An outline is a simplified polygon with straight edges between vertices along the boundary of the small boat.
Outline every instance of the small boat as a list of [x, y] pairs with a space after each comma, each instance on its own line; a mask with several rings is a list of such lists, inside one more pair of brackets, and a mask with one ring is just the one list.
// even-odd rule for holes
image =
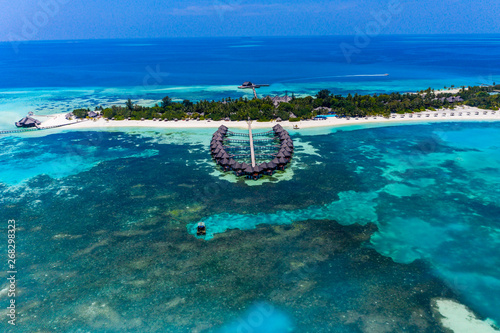
[[205, 222], [199, 222], [197, 228], [197, 236], [205, 236], [206, 234], [206, 227], [204, 223]]

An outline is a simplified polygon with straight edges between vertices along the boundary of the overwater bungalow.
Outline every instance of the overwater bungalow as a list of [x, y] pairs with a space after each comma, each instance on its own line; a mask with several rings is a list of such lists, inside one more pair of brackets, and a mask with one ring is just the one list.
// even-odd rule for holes
[[23, 118], [14, 124], [18, 127], [27, 128], [33, 127], [36, 127], [42, 123], [38, 120], [30, 117], [26, 117], [24, 118]]
[[[226, 126], [221, 125], [213, 135], [210, 144], [210, 152], [216, 163], [225, 171], [234, 171], [236, 176], [247, 176], [247, 178], [258, 179], [263, 175], [272, 175], [275, 170], [284, 170], [289, 162], [293, 154], [293, 143], [287, 131], [280, 125], [276, 124], [271, 132], [257, 133], [258, 136], [274, 134], [274, 137], [268, 139], [264, 138], [254, 139], [254, 150], [259, 150], [259, 156], [263, 156], [267, 155], [276, 157], [272, 161], [256, 164], [239, 163], [235, 158], [237, 157], [248, 158], [252, 155], [252, 163], [255, 163], [254, 155], [254, 151], [249, 152], [251, 146], [246, 144], [248, 140], [237, 138], [228, 139], [227, 136], [245, 136], [242, 134], [230, 132]], [[279, 144], [271, 141], [279, 139]], [[231, 154], [226, 151], [226, 149], [230, 150]], [[276, 153], [271, 151], [276, 148]]]

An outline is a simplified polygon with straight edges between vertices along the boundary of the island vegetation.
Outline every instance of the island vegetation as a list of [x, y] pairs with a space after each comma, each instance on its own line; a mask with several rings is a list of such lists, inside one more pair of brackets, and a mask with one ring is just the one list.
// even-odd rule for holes
[[[365, 95], [354, 94], [343, 95], [333, 95], [329, 90], [321, 90], [314, 96], [298, 97], [292, 96], [284, 101], [277, 100], [270, 97], [249, 99], [245, 98], [234, 99], [228, 98], [218, 101], [211, 101], [203, 100], [195, 102], [184, 100], [180, 102], [174, 101], [168, 96], [162, 99], [161, 103], [150, 107], [135, 104], [129, 99], [124, 106], [115, 105], [104, 108], [100, 106], [95, 108], [104, 118], [118, 120], [128, 119], [137, 120], [145, 119], [174, 120], [197, 119], [201, 120], [210, 119], [215, 121], [224, 119], [234, 121], [251, 119], [259, 121], [284, 120], [296, 121], [314, 118], [319, 115], [335, 114], [339, 117], [363, 117], [373, 115], [379, 115], [388, 117], [393, 113], [408, 113], [445, 108], [454, 108], [460, 105], [465, 105], [485, 109], [498, 110], [500, 106], [500, 85], [485, 86], [463, 87], [453, 93], [449, 91], [436, 91], [430, 88], [416, 93], [400, 93]], [[77, 109], [72, 112], [76, 118], [84, 118], [89, 116], [90, 109]]]

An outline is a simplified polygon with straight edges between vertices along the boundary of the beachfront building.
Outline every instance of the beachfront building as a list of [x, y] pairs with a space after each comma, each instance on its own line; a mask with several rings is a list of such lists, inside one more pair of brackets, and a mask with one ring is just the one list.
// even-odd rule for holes
[[19, 127], [25, 128], [36, 127], [42, 123], [38, 120], [28, 116], [22, 119], [15, 123], [16, 126]]
[[285, 96], [278, 96], [270, 97], [272, 96], [267, 96], [264, 98], [269, 98], [273, 103], [275, 107], [278, 107], [280, 103], [285, 102], [287, 103], [291, 101], [292, 99], [293, 98], [287, 95]]

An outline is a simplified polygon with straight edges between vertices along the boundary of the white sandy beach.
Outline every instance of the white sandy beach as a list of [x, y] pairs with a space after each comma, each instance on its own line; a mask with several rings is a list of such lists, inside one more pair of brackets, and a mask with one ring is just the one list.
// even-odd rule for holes
[[[296, 125], [301, 129], [319, 127], [328, 127], [347, 126], [359, 124], [395, 124], [403, 122], [422, 122], [465, 121], [496, 121], [500, 120], [500, 111], [485, 110], [467, 106], [461, 106], [454, 109], [443, 109], [435, 111], [425, 111], [417, 113], [403, 114], [392, 114], [390, 118], [385, 118], [381, 116], [372, 116], [364, 118], [342, 118], [330, 117], [325, 120], [312, 120], [295, 122], [283, 121], [279, 123], [284, 127], [290, 129]], [[144, 121], [132, 120], [106, 120], [102, 118], [90, 120], [69, 121], [65, 118], [65, 114], [60, 113], [47, 116], [32, 116], [42, 121], [41, 128], [69, 124], [63, 129], [101, 129], [121, 127], [189, 128], [216, 128], [221, 125], [225, 125], [231, 128], [247, 129], [248, 125], [246, 121], [212, 121], [204, 120], [198, 121], [194, 120], [164, 121], [142, 120]], [[252, 121], [252, 129], [269, 128], [277, 122], [260, 122]]]

